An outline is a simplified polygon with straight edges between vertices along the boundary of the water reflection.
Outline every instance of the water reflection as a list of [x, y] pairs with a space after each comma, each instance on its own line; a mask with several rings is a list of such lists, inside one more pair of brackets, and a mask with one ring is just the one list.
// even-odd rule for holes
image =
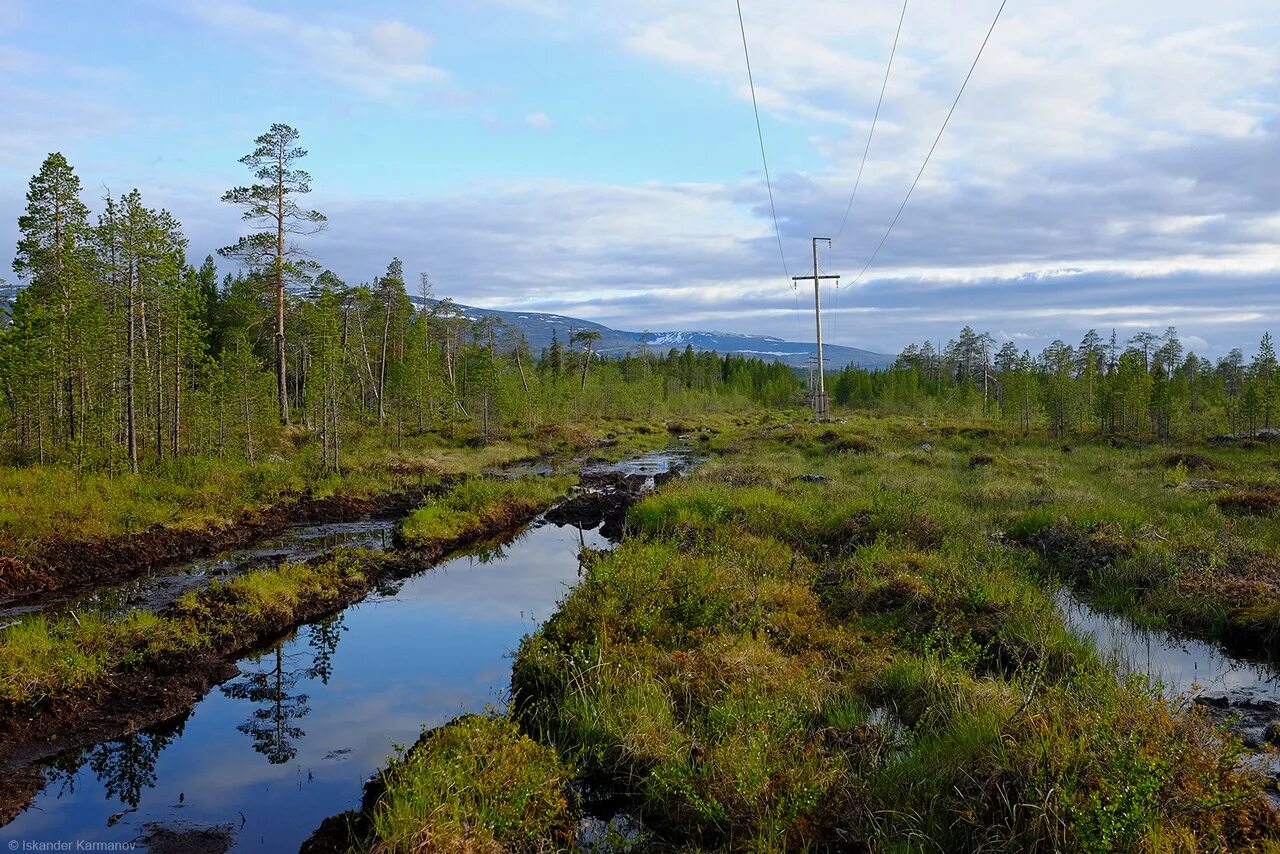
[[190, 591], [203, 589], [215, 580], [225, 580], [262, 567], [286, 561], [306, 561], [341, 547], [386, 550], [390, 544], [395, 521], [379, 519], [366, 519], [361, 521], [299, 526], [251, 547], [224, 552], [216, 556], [154, 569], [141, 576], [74, 597], [46, 594], [33, 601], [25, 601], [0, 609], [0, 625], [22, 615], [43, 611], [89, 613], [116, 616], [135, 610], [159, 611]]
[[1166, 632], [1141, 629], [1122, 617], [1098, 611], [1064, 588], [1056, 596], [1058, 607], [1067, 625], [1076, 633], [1092, 640], [1101, 654], [1114, 661], [1121, 673], [1145, 675], [1169, 699], [1184, 698], [1207, 693], [1242, 694], [1280, 701], [1280, 671], [1273, 662], [1245, 660], [1228, 655], [1219, 645], [1193, 639], [1176, 638]]
[[[424, 727], [436, 727], [463, 712], [504, 705], [510, 681], [510, 656], [524, 636], [548, 617], [579, 576], [581, 551], [611, 547], [600, 531], [536, 523], [511, 542], [484, 545], [417, 576], [385, 585], [363, 602], [346, 609], [340, 617], [311, 625], [237, 664], [242, 674], [198, 703], [186, 718], [137, 735], [64, 756], [45, 768], [51, 784], [0, 835], [0, 849], [6, 840], [128, 842], [146, 837], [149, 828], [180, 823], [199, 828], [234, 826], [236, 850], [293, 851], [323, 819], [357, 805], [364, 781], [401, 746], [413, 743]], [[653, 454], [641, 466], [664, 471]]]
[[514, 542], [488, 545], [382, 590], [336, 619], [315, 624], [239, 663], [241, 675], [204, 698], [185, 722], [60, 758], [47, 772], [52, 784], [0, 834], [0, 847], [7, 839], [129, 841], [144, 835], [146, 826], [178, 820], [200, 826], [244, 825], [233, 841], [237, 850], [292, 851], [324, 818], [357, 805], [363, 781], [402, 745], [415, 741], [423, 726], [437, 726], [462, 712], [504, 705], [510, 677], [510, 656], [522, 637], [548, 616], [578, 576], [580, 548], [608, 548], [600, 533], [536, 524]]
[[157, 778], [156, 765], [160, 753], [181, 736], [188, 716], [184, 716], [157, 727], [122, 739], [97, 745], [87, 751], [63, 756], [53, 761], [47, 775], [50, 790], [57, 790], [57, 798], [65, 794], [74, 794], [80, 771], [87, 766], [102, 786], [105, 797], [132, 808], [137, 808], [144, 790], [154, 787]]

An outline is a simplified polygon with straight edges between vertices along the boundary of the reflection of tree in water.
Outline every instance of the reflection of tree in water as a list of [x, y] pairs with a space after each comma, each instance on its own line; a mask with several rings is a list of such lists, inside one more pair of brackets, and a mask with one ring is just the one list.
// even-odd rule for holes
[[308, 694], [296, 691], [299, 681], [306, 679], [318, 679], [326, 685], [333, 674], [333, 657], [343, 629], [342, 615], [308, 627], [307, 644], [311, 652], [310, 661], [304, 664], [297, 661], [302, 655], [284, 653], [284, 647], [292, 638], [277, 643], [272, 653], [258, 659], [259, 668], [223, 686], [221, 690], [229, 698], [246, 700], [258, 706], [237, 729], [251, 737], [256, 751], [266, 756], [270, 764], [283, 764], [293, 759], [297, 753], [296, 742], [305, 736], [305, 731], [297, 723], [310, 712]]
[[468, 554], [475, 563], [482, 565], [498, 562], [506, 558], [507, 554], [506, 548], [509, 543], [497, 542], [481, 544]]
[[49, 769], [49, 785], [61, 782], [63, 792], [75, 792], [75, 776], [86, 764], [103, 785], [107, 799], [116, 799], [130, 807], [137, 807], [145, 789], [153, 788], [157, 779], [155, 768], [160, 754], [182, 734], [187, 715], [117, 741], [105, 742], [89, 749], [60, 757], [52, 762]]
[[344, 622], [345, 614], [338, 614], [332, 618], [312, 625], [308, 629], [308, 646], [312, 649], [313, 659], [308, 674], [309, 678], [318, 679], [327, 686], [333, 672], [332, 660], [342, 633], [345, 629]]
[[298, 753], [293, 741], [304, 737], [305, 731], [293, 723], [310, 712], [307, 694], [292, 693], [297, 683], [306, 673], [305, 669], [287, 669], [282, 642], [277, 642], [272, 656], [264, 656], [271, 664], [265, 668], [253, 671], [222, 687], [223, 694], [233, 699], [242, 699], [258, 705], [237, 729], [252, 738], [255, 750], [265, 755], [271, 764], [284, 764]]

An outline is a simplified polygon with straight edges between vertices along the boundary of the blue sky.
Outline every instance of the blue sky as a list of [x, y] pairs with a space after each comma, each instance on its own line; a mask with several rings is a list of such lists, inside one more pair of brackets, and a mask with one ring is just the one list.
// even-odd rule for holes
[[[765, 195], [733, 3], [665, 0], [439, 0], [436, 4], [151, 0], [113, 3], [0, 1], [0, 245], [12, 247], [25, 184], [47, 152], [61, 149], [79, 170], [91, 207], [104, 190], [138, 189], [183, 220], [196, 258], [234, 240], [240, 223], [217, 197], [246, 176], [236, 161], [273, 120], [300, 128], [316, 186], [310, 202], [331, 217], [331, 228], [309, 245], [317, 260], [350, 281], [368, 280], [398, 254], [412, 277], [428, 271], [438, 292], [474, 304], [572, 313], [628, 329], [700, 328], [804, 336], [810, 328], [779, 262]], [[1036, 350], [1057, 336], [1076, 341], [1089, 327], [1131, 333], [1176, 324], [1193, 347], [1211, 356], [1254, 343], [1265, 328], [1280, 332], [1280, 28], [1273, 0], [1226, 0], [1211, 7], [1188, 0], [1013, 0], [902, 223], [865, 279], [826, 296], [835, 341], [891, 352], [911, 341], [951, 337], [965, 322]], [[852, 188], [900, 7], [894, 3], [743, 0], [789, 266], [800, 273], [810, 235], [836, 232]], [[882, 118], [850, 225], [826, 264], [850, 276], [862, 268], [909, 185], [998, 6], [998, 0], [911, 0]]]

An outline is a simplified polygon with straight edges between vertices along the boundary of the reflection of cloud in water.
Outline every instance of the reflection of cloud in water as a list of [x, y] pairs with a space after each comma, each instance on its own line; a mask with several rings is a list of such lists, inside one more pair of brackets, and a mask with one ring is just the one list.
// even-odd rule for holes
[[1099, 612], [1064, 590], [1057, 595], [1059, 607], [1069, 627], [1078, 634], [1090, 638], [1102, 655], [1114, 659], [1123, 672], [1144, 674], [1160, 685], [1166, 697], [1174, 698], [1202, 690], [1232, 692], [1246, 691], [1253, 696], [1280, 699], [1280, 672], [1271, 664], [1234, 659], [1216, 645], [1192, 639], [1177, 639], [1164, 632], [1144, 630], [1133, 625], [1122, 617]]
[[[463, 556], [406, 581], [394, 598], [372, 598], [343, 612], [344, 631], [333, 633], [332, 642], [319, 649], [306, 629], [283, 644], [282, 657], [300, 676], [291, 690], [307, 695], [307, 713], [290, 721], [301, 733], [291, 740], [297, 755], [273, 766], [236, 727], [244, 723], [256, 705], [215, 690], [197, 705], [180, 736], [159, 754], [154, 769], [155, 786], [142, 789], [139, 809], [108, 826], [108, 818], [124, 809], [87, 765], [72, 773], [70, 788], [45, 790], [30, 809], [5, 829], [12, 838], [128, 841], [139, 837], [143, 823], [179, 819], [212, 825], [247, 821], [236, 841], [237, 850], [293, 851], [323, 818], [357, 805], [363, 782], [393, 754], [396, 746], [413, 744], [424, 726], [437, 726], [464, 712], [502, 704], [509, 685], [510, 655], [535, 622], [550, 615], [578, 576], [579, 531], [545, 525], [532, 528], [504, 548], [505, 556], [484, 564]], [[275, 651], [242, 663], [242, 671], [262, 670], [275, 664]], [[600, 548], [608, 545], [597, 533], [584, 534], [585, 545]], [[315, 656], [327, 653], [323, 667], [313, 667]]]
[[[538, 622], [547, 618], [575, 581], [576, 577], [565, 578], [564, 566], [576, 566], [580, 546], [576, 529], [544, 525], [527, 530], [517, 541], [506, 547], [507, 557], [485, 564], [470, 555], [456, 558], [427, 573], [409, 579], [394, 598], [401, 601], [412, 601], [440, 607], [446, 611], [449, 619]], [[596, 532], [588, 531], [582, 534], [588, 548], [607, 548], [608, 542]], [[547, 591], [557, 590], [554, 599], [548, 600]]]

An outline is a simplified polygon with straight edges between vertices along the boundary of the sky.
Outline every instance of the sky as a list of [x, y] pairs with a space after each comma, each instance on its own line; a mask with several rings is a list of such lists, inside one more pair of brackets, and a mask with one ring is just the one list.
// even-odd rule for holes
[[1075, 344], [1090, 327], [1122, 338], [1175, 325], [1190, 348], [1213, 358], [1238, 345], [1250, 353], [1264, 330], [1280, 331], [1280, 18], [1273, 0], [1011, 0], [910, 203], [872, 266], [858, 279], [911, 185], [998, 8], [1001, 0], [908, 0], [901, 38], [857, 198], [841, 232], [902, 8], [896, 0], [742, 0], [784, 252], [774, 234], [734, 3], [729, 0], [446, 0], [407, 2], [120, 0], [114, 3], [0, 0], [0, 277], [17, 281], [8, 268], [27, 183], [49, 151], [63, 151], [76, 169], [95, 212], [104, 193], [138, 188], [149, 205], [170, 209], [183, 223], [194, 262], [235, 240], [244, 227], [220, 194], [249, 179], [239, 160], [273, 121], [299, 128], [315, 186], [307, 204], [329, 215], [329, 229], [305, 242], [316, 260], [350, 282], [369, 281], [398, 255], [412, 283], [427, 272], [437, 295], [480, 306], [571, 314], [628, 330], [732, 330], [807, 341], [812, 335], [812, 288], [788, 281], [812, 266], [810, 236], [839, 237], [820, 262], [843, 283], [824, 286], [824, 332], [834, 342], [888, 353], [924, 339], [947, 341], [966, 323], [1036, 352], [1056, 337]]

